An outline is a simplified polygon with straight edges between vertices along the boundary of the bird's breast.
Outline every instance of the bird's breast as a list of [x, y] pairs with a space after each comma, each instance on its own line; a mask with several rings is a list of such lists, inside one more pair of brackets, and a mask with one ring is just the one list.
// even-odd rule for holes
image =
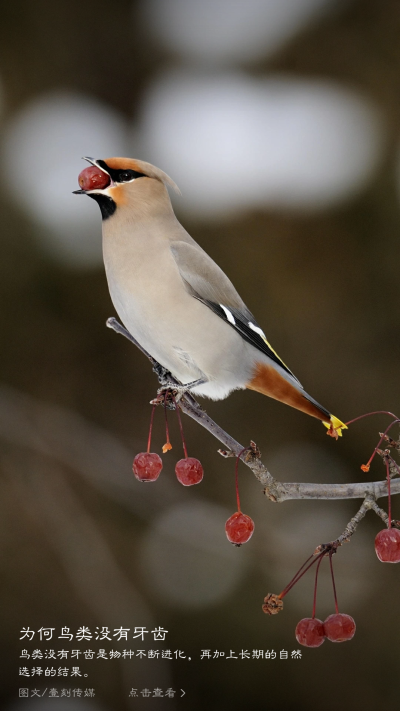
[[[189, 382], [204, 376], [209, 380], [218, 384], [218, 397], [224, 397], [234, 388], [243, 387], [249, 379], [253, 362], [248, 356], [248, 347], [238, 333], [188, 292], [172, 254], [167, 240], [157, 242], [151, 235], [138, 241], [133, 239], [123, 242], [120, 238], [110, 239], [105, 235], [103, 241], [104, 261], [111, 298], [117, 312], [127, 329], [150, 354], [182, 382]], [[208, 396], [214, 397], [207, 391]]]

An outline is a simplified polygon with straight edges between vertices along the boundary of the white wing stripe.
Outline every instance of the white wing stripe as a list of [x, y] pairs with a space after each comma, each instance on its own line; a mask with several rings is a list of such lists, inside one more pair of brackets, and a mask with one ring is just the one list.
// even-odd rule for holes
[[249, 321], [248, 324], [248, 325], [250, 328], [252, 330], [260, 336], [264, 340], [266, 340], [266, 337], [264, 333], [260, 327], [254, 325], [253, 323]]
[[223, 306], [225, 305], [220, 304], [220, 306], [223, 310], [228, 321], [230, 323], [233, 325], [236, 325], [236, 322], [234, 317], [227, 307]]

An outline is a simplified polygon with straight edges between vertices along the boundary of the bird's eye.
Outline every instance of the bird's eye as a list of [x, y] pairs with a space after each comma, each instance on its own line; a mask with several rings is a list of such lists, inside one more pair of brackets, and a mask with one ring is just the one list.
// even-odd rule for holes
[[124, 182], [131, 181], [134, 177], [132, 173], [132, 171], [121, 171], [119, 174], [119, 182]]

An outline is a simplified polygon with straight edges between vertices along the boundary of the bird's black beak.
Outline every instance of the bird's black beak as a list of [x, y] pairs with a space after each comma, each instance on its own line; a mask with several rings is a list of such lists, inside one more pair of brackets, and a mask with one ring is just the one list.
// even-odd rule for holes
[[96, 167], [98, 167], [97, 162], [94, 158], [87, 156], [83, 156], [82, 159], [87, 161], [88, 162], [92, 165]]

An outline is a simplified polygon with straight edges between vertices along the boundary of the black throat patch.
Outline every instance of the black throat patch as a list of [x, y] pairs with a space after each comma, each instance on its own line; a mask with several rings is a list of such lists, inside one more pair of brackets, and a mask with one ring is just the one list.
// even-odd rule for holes
[[102, 217], [103, 220], [107, 219], [115, 213], [117, 206], [114, 200], [110, 197], [106, 195], [99, 193], [87, 193], [89, 197], [95, 200], [98, 204], [100, 208]]

